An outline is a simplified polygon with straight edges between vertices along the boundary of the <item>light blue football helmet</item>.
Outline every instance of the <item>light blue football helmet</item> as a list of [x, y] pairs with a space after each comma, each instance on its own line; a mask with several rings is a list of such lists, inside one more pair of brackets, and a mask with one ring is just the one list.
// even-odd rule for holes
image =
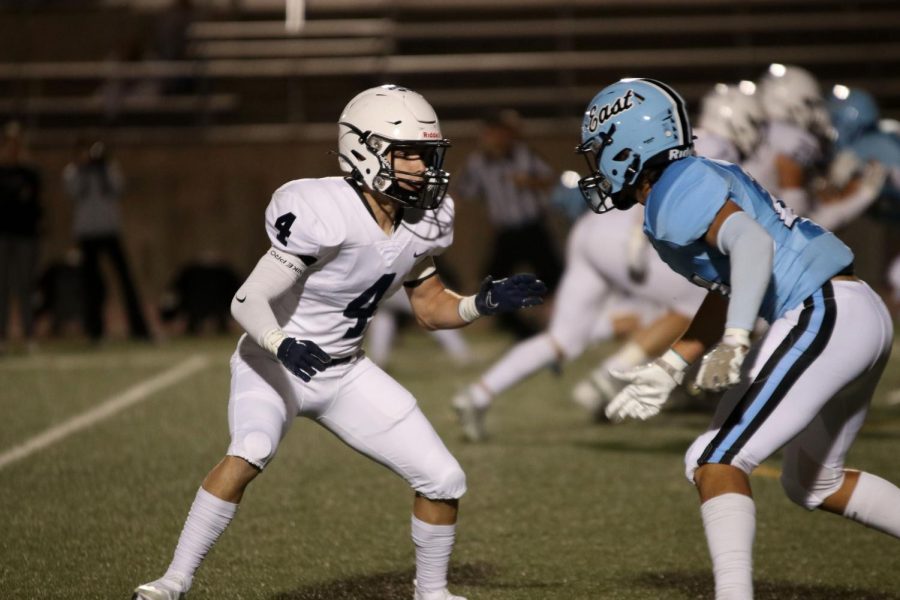
[[863, 133], [878, 129], [879, 109], [873, 97], [861, 89], [835, 85], [828, 99], [828, 108], [833, 126], [837, 135], [837, 143], [839, 147], [845, 147], [853, 142]]
[[586, 157], [590, 174], [579, 181], [579, 186], [586, 201], [594, 212], [603, 213], [613, 209], [626, 210], [635, 204], [634, 194], [621, 192], [636, 183], [641, 172], [647, 167], [661, 166], [693, 154], [693, 137], [684, 100], [669, 86], [657, 80], [631, 78], [622, 80], [603, 89], [592, 99], [585, 112], [581, 129], [582, 144], [575, 150]]

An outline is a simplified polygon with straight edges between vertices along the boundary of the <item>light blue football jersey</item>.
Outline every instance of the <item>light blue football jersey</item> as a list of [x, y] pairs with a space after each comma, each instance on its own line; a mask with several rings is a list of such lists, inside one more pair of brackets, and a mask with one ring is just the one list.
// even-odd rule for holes
[[771, 322], [799, 304], [831, 278], [853, 262], [853, 252], [834, 235], [811, 221], [798, 217], [770, 194], [737, 165], [698, 157], [689, 157], [671, 163], [653, 187], [646, 203], [644, 229], [660, 256], [673, 270], [697, 284], [728, 295], [730, 288], [730, 266], [728, 257], [706, 243], [703, 238], [725, 201], [730, 199], [764, 228], [774, 240], [773, 275], [763, 300], [759, 316]]

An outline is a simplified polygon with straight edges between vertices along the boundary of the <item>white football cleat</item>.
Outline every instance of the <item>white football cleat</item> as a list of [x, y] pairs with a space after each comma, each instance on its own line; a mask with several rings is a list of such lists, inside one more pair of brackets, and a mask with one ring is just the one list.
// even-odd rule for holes
[[620, 383], [613, 379], [608, 370], [602, 367], [592, 371], [589, 375], [574, 386], [571, 393], [572, 400], [587, 410], [592, 416], [595, 421], [605, 421], [605, 407], [618, 393], [623, 387]]
[[468, 600], [464, 597], [455, 595], [449, 592], [447, 588], [441, 590], [430, 592], [421, 591], [416, 587], [414, 596], [414, 600]]
[[180, 600], [185, 598], [186, 593], [184, 580], [179, 577], [169, 577], [156, 580], [142, 585], [135, 589], [131, 600]]
[[482, 442], [487, 439], [487, 431], [484, 426], [484, 417], [487, 412], [487, 406], [477, 406], [474, 399], [468, 389], [462, 391], [453, 397], [453, 407], [459, 420], [459, 426], [462, 427], [464, 437], [471, 442]]
[[452, 400], [452, 405], [457, 414], [459, 422], [463, 432], [464, 437], [471, 442], [479, 442], [483, 441], [487, 438], [487, 434], [484, 421], [487, 410], [487, 407], [480, 407], [476, 406], [470, 393], [466, 390], [458, 393]]

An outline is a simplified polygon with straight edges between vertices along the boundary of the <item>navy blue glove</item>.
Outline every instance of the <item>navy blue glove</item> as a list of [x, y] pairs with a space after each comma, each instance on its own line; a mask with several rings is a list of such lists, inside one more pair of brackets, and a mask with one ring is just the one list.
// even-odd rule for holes
[[543, 303], [543, 297], [548, 291], [546, 285], [533, 274], [517, 274], [506, 278], [495, 280], [490, 275], [484, 279], [475, 298], [475, 305], [479, 313], [483, 315], [493, 315]]
[[306, 340], [298, 340], [288, 336], [280, 343], [277, 353], [277, 357], [288, 370], [305, 382], [309, 382], [316, 372], [324, 370], [331, 361], [331, 357], [312, 341]]

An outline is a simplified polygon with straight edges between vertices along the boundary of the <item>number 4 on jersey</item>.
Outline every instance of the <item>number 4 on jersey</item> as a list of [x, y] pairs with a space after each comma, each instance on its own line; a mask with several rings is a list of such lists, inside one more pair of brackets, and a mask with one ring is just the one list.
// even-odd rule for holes
[[278, 231], [277, 240], [283, 245], [287, 246], [287, 239], [291, 233], [291, 228], [296, 218], [296, 217], [291, 211], [280, 216], [274, 223], [274, 227]]
[[361, 335], [368, 321], [374, 314], [381, 299], [395, 278], [396, 273], [389, 273], [381, 276], [378, 280], [355, 299], [349, 303], [343, 313], [346, 317], [357, 320], [356, 324], [347, 330], [343, 338], [353, 338]]

